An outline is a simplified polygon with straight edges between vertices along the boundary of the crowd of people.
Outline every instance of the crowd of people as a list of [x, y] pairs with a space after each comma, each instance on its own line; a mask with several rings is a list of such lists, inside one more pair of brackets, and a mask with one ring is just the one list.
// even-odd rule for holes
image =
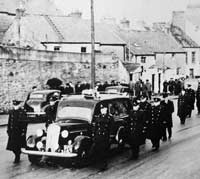
[[[152, 151], [158, 151], [160, 146], [160, 140], [166, 141], [168, 139], [170, 140], [172, 136], [172, 130], [173, 124], [172, 115], [174, 111], [174, 106], [173, 101], [169, 99], [168, 93], [165, 90], [162, 96], [153, 97], [153, 100], [151, 100], [151, 85], [147, 79], [145, 84], [141, 81], [136, 82], [134, 86], [135, 92], [134, 98], [131, 98], [132, 104], [130, 111], [130, 116], [126, 122], [127, 124], [125, 127], [126, 134], [125, 137], [126, 142], [131, 146], [132, 152], [132, 158], [137, 159], [139, 155], [139, 147], [141, 144], [145, 144], [145, 140], [147, 139], [151, 140], [152, 144]], [[7, 149], [13, 151], [15, 155], [14, 163], [18, 163], [20, 159], [21, 148], [26, 145], [26, 136], [27, 124], [22, 122], [25, 115], [23, 111], [20, 107], [20, 101], [13, 101], [13, 110], [10, 111], [9, 116], [7, 131], [9, 139], [8, 140]], [[191, 117], [192, 111], [194, 108], [196, 97], [196, 104], [199, 114], [200, 112], [200, 82], [198, 88], [196, 92], [192, 89], [190, 84], [188, 84], [186, 90], [183, 86], [179, 89], [180, 91], [178, 96], [177, 115], [180, 119], [180, 124], [184, 125], [187, 117]], [[86, 83], [77, 83], [74, 87], [71, 83], [67, 83], [65, 88], [63, 89], [64, 94], [78, 93], [85, 89], [89, 89], [89, 85]], [[53, 96], [48, 107], [45, 109], [49, 119], [46, 123], [46, 128], [54, 120], [56, 109], [55, 107], [59, 97]], [[118, 85], [120, 84], [113, 81], [112, 83], [97, 83], [98, 90], [100, 91], [104, 88], [111, 85]], [[168, 82], [168, 87], [167, 91], [170, 90], [170, 86], [171, 82]], [[171, 92], [175, 93], [176, 90]]]

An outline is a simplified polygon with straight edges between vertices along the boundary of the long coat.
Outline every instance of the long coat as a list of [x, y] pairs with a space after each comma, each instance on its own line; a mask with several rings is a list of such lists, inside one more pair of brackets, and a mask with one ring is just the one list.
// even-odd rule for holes
[[146, 139], [146, 136], [148, 125], [149, 122], [147, 116], [146, 118], [146, 114], [143, 109], [142, 110], [141, 108], [136, 111], [133, 110], [131, 113], [129, 120], [127, 122], [127, 131], [128, 137], [127, 135], [128, 143], [131, 145], [138, 145], [136, 146], [143, 144], [145, 139]]
[[7, 129], [8, 137], [8, 141], [6, 149], [9, 150], [16, 152], [20, 152], [21, 148], [26, 146], [26, 139], [27, 123], [22, 120], [25, 118], [25, 114], [23, 109], [19, 108], [21, 109], [16, 110], [12, 110], [9, 112], [9, 116]]
[[173, 127], [172, 114], [174, 111], [174, 105], [172, 101], [170, 100], [169, 99], [167, 103], [165, 103], [165, 101], [162, 101], [161, 104], [162, 106], [163, 104], [164, 110], [165, 121], [163, 122], [166, 122], [166, 127]]
[[159, 106], [152, 106], [151, 111], [151, 118], [149, 126], [147, 133], [147, 138], [151, 139], [152, 140], [160, 140], [162, 137], [164, 132], [163, 121], [164, 119], [165, 121], [164, 110], [164, 109], [162, 105], [157, 105]]
[[177, 104], [178, 108], [177, 115], [181, 118], [186, 118], [186, 117], [188, 113], [187, 108], [188, 110], [188, 104], [186, 95], [184, 95], [180, 94], [178, 98], [178, 103]]
[[192, 110], [194, 109], [195, 97], [195, 91], [192, 89], [187, 89], [185, 93], [185, 94], [187, 98], [188, 107], [191, 111]]
[[198, 112], [200, 112], [200, 85], [199, 85], [197, 90], [196, 93], [196, 105], [198, 109]]

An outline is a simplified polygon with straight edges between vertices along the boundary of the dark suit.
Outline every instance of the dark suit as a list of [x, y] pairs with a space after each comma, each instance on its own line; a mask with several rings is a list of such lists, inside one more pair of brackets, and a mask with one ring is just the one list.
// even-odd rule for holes
[[164, 112], [165, 120], [163, 120], [164, 129], [163, 140], [166, 140], [167, 139], [166, 134], [166, 128], [168, 132], [168, 138], [170, 139], [172, 135], [172, 126], [173, 128], [172, 114], [174, 111], [174, 105], [172, 101], [170, 100], [167, 101], [167, 104], [164, 100], [161, 102], [161, 106], [162, 104], [164, 108]]
[[184, 93], [184, 95], [182, 94], [180, 94], [178, 98], [178, 104], [177, 102], [178, 108], [177, 115], [179, 116], [181, 124], [185, 124], [185, 120], [188, 114], [187, 109], [188, 106], [187, 97]]

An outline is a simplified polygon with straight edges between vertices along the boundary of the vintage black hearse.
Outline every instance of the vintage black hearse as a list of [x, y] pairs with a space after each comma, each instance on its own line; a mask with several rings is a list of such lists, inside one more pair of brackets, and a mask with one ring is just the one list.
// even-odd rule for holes
[[95, 97], [84, 95], [85, 96], [77, 95], [66, 97], [61, 99], [58, 105], [56, 121], [48, 127], [47, 131], [44, 129], [38, 129], [35, 135], [29, 136], [27, 140], [27, 147], [21, 150], [23, 153], [28, 154], [29, 161], [33, 163], [37, 163], [44, 156], [54, 157], [71, 158], [75, 159], [79, 157], [79, 160], [87, 158], [88, 153], [92, 145], [93, 137], [91, 129], [93, 124], [95, 123], [95, 118], [100, 114], [99, 107], [102, 104], [108, 107], [109, 112], [114, 118], [114, 122], [111, 128], [110, 143], [115, 145], [113, 146], [120, 146], [124, 145], [124, 141], [123, 136], [125, 121], [129, 116], [130, 102], [128, 97], [124, 97], [119, 95], [101, 94]]

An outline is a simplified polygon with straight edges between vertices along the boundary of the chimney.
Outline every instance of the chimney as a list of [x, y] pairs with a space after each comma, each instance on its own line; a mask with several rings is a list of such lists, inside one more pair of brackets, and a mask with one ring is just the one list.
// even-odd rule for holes
[[183, 11], [173, 11], [172, 18], [172, 24], [173, 26], [177, 26], [180, 27], [184, 32], [185, 30], [185, 12]]
[[130, 21], [128, 19], [124, 18], [120, 21], [121, 27], [121, 28], [125, 29], [129, 29], [130, 27]]
[[68, 17], [71, 17], [79, 19], [82, 18], [82, 12], [77, 10], [78, 11], [70, 12], [72, 13], [68, 14]]

